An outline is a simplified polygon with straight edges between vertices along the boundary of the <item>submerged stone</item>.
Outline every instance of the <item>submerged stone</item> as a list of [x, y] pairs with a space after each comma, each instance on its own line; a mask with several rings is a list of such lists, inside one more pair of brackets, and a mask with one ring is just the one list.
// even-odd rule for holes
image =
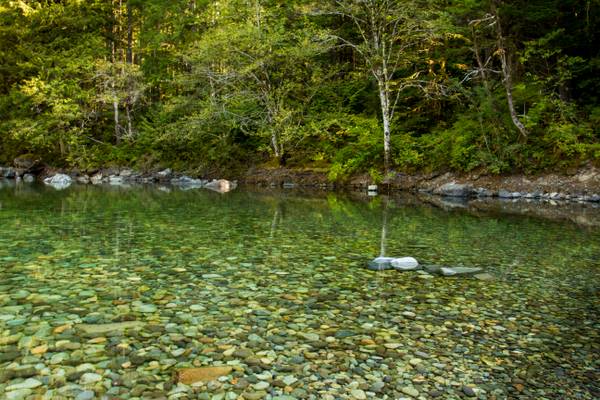
[[442, 267], [440, 270], [442, 275], [445, 276], [451, 276], [468, 275], [472, 275], [482, 271], [482, 269], [480, 268], [462, 267]]
[[218, 366], [216, 367], [210, 367], [188, 368], [181, 369], [176, 371], [176, 378], [178, 382], [186, 384], [193, 384], [199, 382], [208, 382], [229, 374], [233, 370], [232, 367], [224, 366]]
[[395, 269], [403, 271], [410, 271], [418, 269], [419, 265], [418, 261], [414, 258], [412, 257], [404, 257], [402, 258], [397, 258], [392, 260], [391, 262], [391, 266]]
[[76, 329], [77, 328], [84, 332], [88, 334], [106, 334], [112, 332], [118, 331], [122, 331], [128, 329], [135, 329], [143, 327], [145, 324], [140, 321], [126, 321], [122, 322], [103, 324], [82, 324], [76, 325]]

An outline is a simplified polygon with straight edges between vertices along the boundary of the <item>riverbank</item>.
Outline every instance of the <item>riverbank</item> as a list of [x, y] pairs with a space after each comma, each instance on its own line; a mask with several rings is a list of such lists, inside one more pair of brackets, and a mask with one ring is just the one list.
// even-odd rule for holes
[[[508, 199], [518, 198], [566, 201], [600, 202], [600, 170], [592, 166], [578, 170], [571, 174], [554, 174], [550, 173], [531, 176], [520, 174], [500, 176], [496, 175], [462, 174], [451, 173], [409, 174], [397, 173], [390, 179], [377, 185], [377, 192], [388, 193], [401, 191], [432, 194], [447, 197], [469, 198], [474, 197], [498, 197]], [[328, 181], [326, 173], [312, 170], [274, 169], [251, 169], [243, 176], [239, 178], [240, 182], [251, 185], [277, 187], [302, 187], [347, 188], [367, 191], [375, 184], [368, 174], [355, 176], [344, 182], [332, 183]]]
[[[498, 197], [504, 199], [539, 199], [557, 201], [600, 203], [600, 169], [589, 166], [570, 173], [548, 173], [536, 175], [495, 175], [444, 173], [420, 173], [412, 174], [396, 173], [389, 179], [377, 185], [368, 174], [358, 175], [341, 182], [330, 182], [324, 170], [277, 168], [272, 169], [260, 168], [250, 168], [244, 173], [231, 176], [223, 175], [233, 182], [252, 186], [292, 188], [296, 187], [317, 188], [331, 190], [349, 189], [366, 191], [370, 188], [380, 193], [406, 192], [421, 193], [454, 198], [483, 198]], [[137, 171], [130, 168], [109, 168], [91, 171], [47, 169], [31, 170], [8, 167], [0, 167], [0, 177], [27, 181], [42, 180], [60, 173], [68, 174], [75, 182], [87, 184], [111, 183], [116, 184], [129, 182], [148, 183], [168, 183], [184, 186], [201, 186], [222, 176], [203, 176], [187, 175], [167, 168], [143, 171]]]

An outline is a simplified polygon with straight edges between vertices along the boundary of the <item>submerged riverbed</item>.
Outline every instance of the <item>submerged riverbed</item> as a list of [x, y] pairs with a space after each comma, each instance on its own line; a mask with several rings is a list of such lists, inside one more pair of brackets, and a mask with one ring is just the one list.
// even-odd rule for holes
[[[493, 213], [477, 216], [460, 209], [445, 210], [407, 198], [354, 199], [334, 194], [255, 193], [241, 190], [223, 195], [207, 191], [149, 187], [130, 188], [75, 186], [63, 191], [27, 185], [0, 189], [0, 398], [93, 398], [288, 399], [509, 398], [538, 399], [591, 399], [600, 397], [599, 327], [600, 228], [528, 216]], [[486, 279], [431, 276], [420, 272], [369, 271], [365, 263], [382, 252], [389, 256], [413, 256], [422, 263], [483, 268]], [[175, 382], [173, 375], [181, 368], [231, 366], [231, 372], [214, 381], [190, 385]]]

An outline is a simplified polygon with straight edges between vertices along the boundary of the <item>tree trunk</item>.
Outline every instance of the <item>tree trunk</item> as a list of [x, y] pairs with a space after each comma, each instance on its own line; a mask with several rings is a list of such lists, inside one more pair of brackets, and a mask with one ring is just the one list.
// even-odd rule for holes
[[278, 141], [277, 135], [275, 131], [273, 131], [271, 135], [271, 141], [275, 156], [279, 161], [281, 157], [281, 153]]
[[113, 100], [114, 118], [114, 122], [115, 126], [114, 127], [116, 141], [118, 145], [120, 142], [120, 134], [119, 113], [119, 105], [117, 97], [115, 93], [113, 93]]
[[126, 4], [127, 12], [127, 40], [126, 61], [129, 65], [133, 63], [133, 47], [132, 49], [133, 41], [133, 23], [132, 8], [128, 0]]
[[495, 5], [494, 4], [493, 10], [496, 21], [496, 28], [498, 47], [502, 68], [503, 83], [505, 88], [510, 115], [513, 123], [523, 137], [527, 138], [528, 133], [525, 127], [518, 117], [514, 104], [512, 89], [512, 81], [511, 70], [507, 55], [507, 51], [504, 44], [504, 39], [499, 14]]
[[129, 105], [128, 104], [125, 108], [127, 120], [128, 128], [128, 132], [127, 132], [129, 140], [133, 138], [132, 121], [130, 109]]
[[514, 102], [512, 92], [512, 86], [510, 66], [508, 64], [505, 50], [501, 48], [501, 57], [503, 78], [503, 82], [505, 87], [508, 105], [512, 121], [523, 137], [527, 137], [528, 133], [525, 127], [519, 118], [514, 106]]
[[390, 171], [391, 151], [391, 130], [390, 111], [389, 92], [385, 88], [384, 82], [379, 81], [379, 88], [380, 102], [382, 114], [384, 143], [384, 166], [386, 175]]

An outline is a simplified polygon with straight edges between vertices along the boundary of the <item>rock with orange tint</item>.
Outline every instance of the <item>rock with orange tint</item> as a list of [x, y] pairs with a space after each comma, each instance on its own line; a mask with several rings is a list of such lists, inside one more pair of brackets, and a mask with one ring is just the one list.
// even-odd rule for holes
[[66, 324], [64, 325], [63, 325], [56, 327], [53, 331], [54, 334], [58, 334], [62, 333], [66, 330], [72, 328], [72, 325], [70, 324]]
[[31, 348], [31, 354], [36, 355], [40, 355], [46, 353], [48, 350], [48, 346], [46, 345], [41, 345], [36, 347], [35, 346], [32, 350]]
[[209, 367], [191, 368], [187, 368], [181, 369], [176, 371], [176, 376], [177, 382], [190, 385], [199, 382], [207, 382], [218, 379], [219, 377], [224, 376], [228, 374], [232, 371], [231, 367], [222, 366], [220, 367]]

